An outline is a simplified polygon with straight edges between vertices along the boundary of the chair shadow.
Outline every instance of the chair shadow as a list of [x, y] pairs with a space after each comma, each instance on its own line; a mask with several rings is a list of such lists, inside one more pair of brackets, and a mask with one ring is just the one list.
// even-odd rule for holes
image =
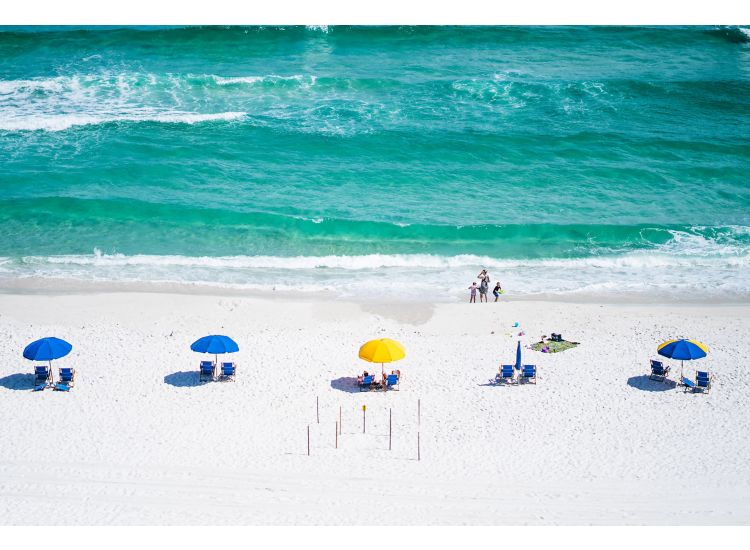
[[35, 377], [33, 374], [23, 373], [16, 373], [0, 379], [0, 386], [13, 390], [30, 390], [34, 388], [34, 383]]
[[502, 383], [498, 383], [495, 379], [488, 379], [487, 383], [481, 384], [477, 384], [477, 386], [482, 387], [503, 387], [507, 386], [512, 384]]
[[200, 381], [199, 372], [197, 371], [180, 371], [168, 375], [164, 377], [164, 383], [177, 387], [196, 387], [206, 384]]
[[627, 383], [630, 386], [643, 391], [650, 391], [655, 392], [666, 391], [674, 389], [677, 387], [677, 382], [673, 380], [668, 379], [664, 382], [656, 381], [650, 379], [649, 375], [642, 375], [629, 378]]
[[331, 380], [331, 387], [337, 390], [349, 393], [359, 393], [360, 391], [358, 386], [356, 377], [342, 377], [337, 379]]

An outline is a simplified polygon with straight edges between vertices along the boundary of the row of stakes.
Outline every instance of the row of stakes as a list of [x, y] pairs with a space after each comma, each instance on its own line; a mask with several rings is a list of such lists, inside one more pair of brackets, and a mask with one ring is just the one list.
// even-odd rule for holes
[[[419, 427], [421, 423], [421, 399], [418, 399], [418, 420], [417, 443], [417, 460], [421, 461], [420, 436]], [[339, 419], [335, 424], [335, 448], [338, 449], [338, 440], [341, 432], [342, 409], [340, 405], [339, 410]], [[389, 450], [392, 450], [392, 409], [389, 407]], [[307, 455], [311, 456], [310, 445], [310, 424], [307, 427]], [[362, 405], [363, 419], [363, 434], [366, 433], [366, 405]], [[316, 396], [316, 415], [317, 423], [320, 424], [319, 405], [319, 398]]]

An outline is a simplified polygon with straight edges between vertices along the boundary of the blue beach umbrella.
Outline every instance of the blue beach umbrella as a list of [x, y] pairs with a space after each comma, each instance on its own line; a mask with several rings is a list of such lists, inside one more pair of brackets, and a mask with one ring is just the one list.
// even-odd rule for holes
[[516, 361], [515, 366], [516, 370], [520, 370], [522, 365], [521, 364], [522, 360], [521, 353], [521, 344], [520, 339], [518, 342], [516, 354]]
[[656, 348], [659, 355], [673, 359], [681, 360], [681, 371], [684, 360], [692, 360], [706, 357], [708, 350], [707, 346], [697, 341], [685, 339], [671, 340], [661, 344]]
[[72, 345], [64, 340], [54, 337], [46, 337], [35, 341], [26, 346], [23, 352], [23, 357], [33, 361], [48, 361], [51, 369], [51, 360], [63, 357], [70, 353], [72, 349]]
[[197, 340], [190, 346], [192, 351], [203, 353], [216, 354], [216, 362], [218, 362], [218, 354], [231, 353], [239, 351], [239, 348], [236, 342], [227, 336], [221, 335], [208, 335]]

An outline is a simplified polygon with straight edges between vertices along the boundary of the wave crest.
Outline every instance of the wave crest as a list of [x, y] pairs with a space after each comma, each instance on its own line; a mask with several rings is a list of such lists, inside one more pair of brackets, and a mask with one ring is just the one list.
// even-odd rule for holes
[[703, 299], [750, 300], [750, 253], [707, 256], [682, 254], [678, 255], [665, 249], [624, 254], [570, 259], [503, 259], [474, 255], [443, 256], [428, 254], [373, 254], [358, 256], [239, 256], [207, 257], [105, 254], [98, 250], [89, 255], [31, 256], [20, 258], [0, 258], [0, 278], [8, 279], [33, 277], [95, 281], [188, 284], [240, 289], [330, 291], [342, 297], [412, 298], [419, 299], [427, 295], [436, 300], [454, 300], [461, 296], [481, 268], [488, 269], [493, 281], [500, 279], [509, 296], [585, 295], [619, 297], [637, 294], [667, 301], [693, 301]]

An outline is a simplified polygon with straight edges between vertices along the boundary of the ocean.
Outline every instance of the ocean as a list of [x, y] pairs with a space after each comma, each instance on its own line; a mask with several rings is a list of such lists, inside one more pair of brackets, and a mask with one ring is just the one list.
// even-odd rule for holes
[[345, 298], [463, 300], [482, 266], [505, 288], [504, 299], [542, 297], [647, 299], [661, 301], [749, 301], [750, 284], [750, 29], [737, 27], [149, 27], [123, 28], [0, 27], [0, 282], [53, 280], [179, 283], [264, 291], [328, 291]]

